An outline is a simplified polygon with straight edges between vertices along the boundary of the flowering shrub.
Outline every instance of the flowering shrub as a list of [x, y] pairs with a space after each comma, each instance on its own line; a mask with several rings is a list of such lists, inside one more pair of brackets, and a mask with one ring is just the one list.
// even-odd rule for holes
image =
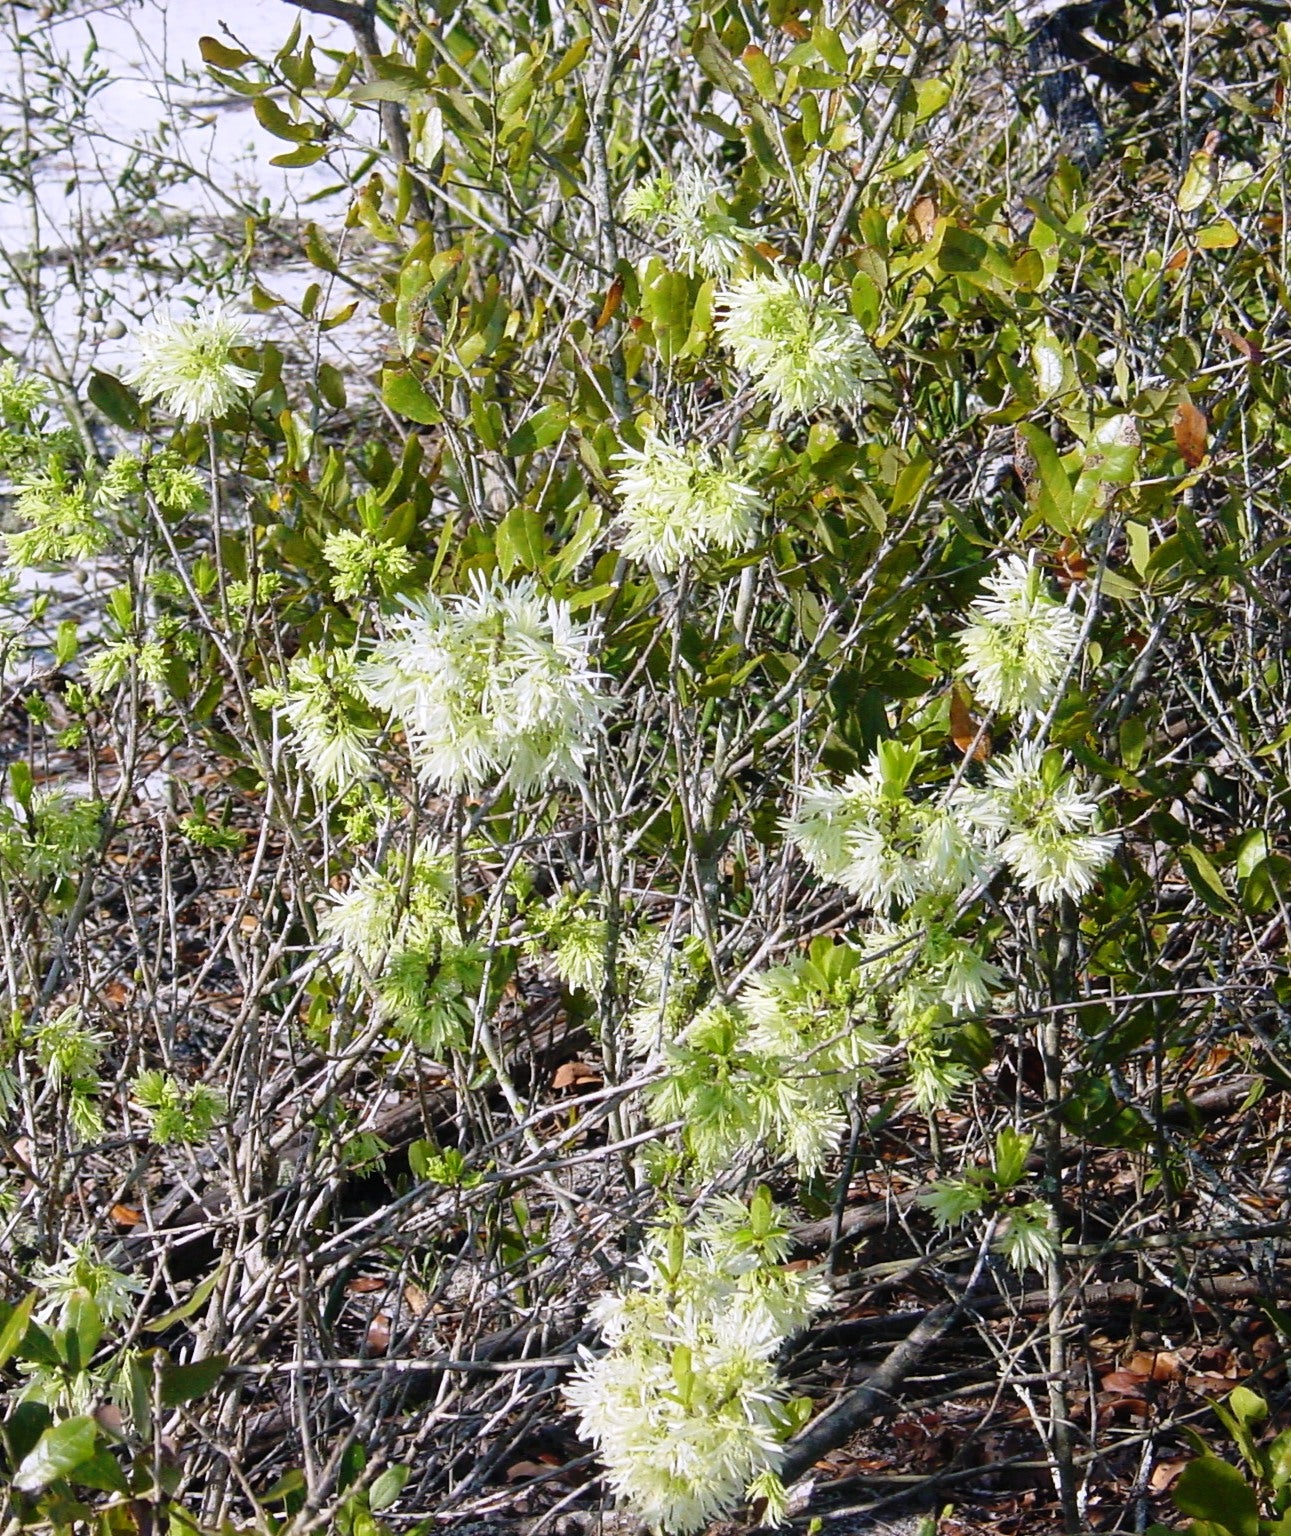
[[[25, 364], [0, 363], [6, 781], [0, 812], [0, 1209], [9, 1287], [0, 1313], [5, 1509], [11, 1530], [313, 1528], [380, 1536], [383, 1509], [401, 1521], [616, 1497], [657, 1530], [684, 1536], [746, 1504], [774, 1523], [856, 1383], [816, 1320], [876, 1285], [973, 1323], [1031, 1416], [1069, 1527], [1079, 1520], [1077, 1454], [1100, 1466], [1102, 1420], [1075, 1417], [1067, 1299], [1120, 1256], [1192, 1241], [1179, 1225], [1228, 1198], [1185, 1095], [1198, 1070], [1236, 1073], [1248, 1109], [1279, 1075], [1288, 734], [1279, 592], [1287, 575], [1281, 346], [1282, 90], [1291, 53], [1270, 60], [1241, 173], [1127, 147], [1096, 186], [1011, 125], [923, 11], [597, 8], [587, 14], [347, 6], [319, 7], [357, 31], [352, 51], [299, 25], [270, 59], [211, 35], [202, 50], [220, 99], [246, 100], [314, 223], [249, 202], [204, 245], [196, 287], [72, 368], [34, 330]], [[1023, 1318], [1044, 1312], [1043, 1362], [1002, 1356], [977, 1287]], [[848, 1247], [879, 1210], [898, 1258], [871, 1262]], [[1091, 1167], [1118, 1181], [1115, 1200], [1080, 1202]], [[39, 109], [30, 132], [74, 132], [82, 117]]]

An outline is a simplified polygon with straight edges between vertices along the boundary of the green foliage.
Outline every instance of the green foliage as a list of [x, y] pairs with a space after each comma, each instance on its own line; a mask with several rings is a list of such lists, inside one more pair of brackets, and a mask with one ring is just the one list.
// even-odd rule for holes
[[[720, 1424], [732, 1474], [714, 1490], [614, 1442], [593, 1371], [581, 1407], [613, 1484], [678, 1533], [750, 1496], [782, 1508], [774, 1449], [803, 1416], [763, 1349], [752, 1421], [723, 1376], [728, 1324], [780, 1345], [752, 1303], [793, 1289], [785, 1231], [759, 1181], [841, 1220], [856, 1175], [900, 1160], [931, 1274], [978, 1247], [1062, 1283], [1069, 1193], [1040, 1179], [1069, 1141], [1121, 1162], [1145, 1207], [1134, 1241], [1174, 1236], [1185, 1192], [1221, 1199], [1187, 1087], [1216, 1048], [1264, 1082], [1286, 1085], [1271, 1024], [1290, 999], [1277, 944], [1291, 863], [1281, 815], [1291, 781], [1283, 614], [1291, 447], [1283, 372], [1286, 39], [1255, 42], [1259, 69], [1222, 38], [1168, 106], [1146, 99], [1087, 176], [1002, 103], [1011, 19], [979, 60], [904, 0], [878, 13], [700, 3], [682, 16], [631, 4], [587, 14], [481, 5], [378, 7], [377, 44], [316, 46], [305, 15], [272, 58], [208, 36], [200, 47], [214, 90], [244, 104], [311, 213], [304, 225], [232, 192], [224, 245], [165, 257], [196, 277], [204, 304], [137, 328], [129, 368], [0, 365], [7, 574], [0, 662], [22, 705], [0, 817], [0, 1110], [21, 1157], [13, 1274], [44, 1288], [3, 1320], [5, 1487], [16, 1529], [113, 1523], [131, 1500], [167, 1501], [176, 1530], [216, 1529], [295, 1516], [371, 1536], [381, 1509], [443, 1509], [473, 1478], [460, 1436], [529, 1420], [528, 1378], [500, 1416], [483, 1356], [452, 1387], [469, 1405], [410, 1461], [368, 1350], [471, 1351], [471, 1330], [560, 1346], [564, 1296], [644, 1277], [605, 1311], [612, 1368], [640, 1367], [636, 1405]], [[1261, 1448], [1259, 1401], [1236, 1392], [1222, 1415], [1252, 1479], [1210, 1455], [1191, 1465], [1176, 1493], [1195, 1530], [1261, 1536], [1288, 1521], [1281, 1439]], [[157, 1191], [189, 1188], [219, 1234], [220, 1266], [178, 1294], [168, 1249], [147, 1299], [77, 1225], [101, 1205], [152, 1242]], [[25, 118], [29, 152], [0, 142], [0, 181], [27, 207], [38, 163], [63, 163], [107, 78], [91, 49], [81, 73], [25, 32], [17, 42], [42, 85]], [[258, 1469], [220, 1467], [243, 1406], [268, 1394], [280, 1364], [308, 1464], [264, 1490]], [[185, 137], [173, 125], [118, 188], [126, 230], [153, 227]], [[303, 1362], [353, 1361], [353, 1437], [341, 1448]], [[44, 334], [48, 251], [0, 272]], [[351, 1277], [361, 1262], [400, 1279], [357, 1334]], [[165, 1413], [217, 1405], [172, 1464], [158, 1455]], [[140, 1331], [200, 1333], [200, 1352], [139, 1351]], [[654, 1320], [634, 1361], [611, 1330], [637, 1306]], [[672, 1305], [692, 1290], [705, 1304], [697, 1333]], [[413, 1304], [406, 1273], [452, 1277]], [[308, 266], [307, 286], [279, 281], [282, 251]], [[120, 1440], [93, 1409], [124, 1400]], [[1169, 54], [1155, 19], [1135, 47]]]

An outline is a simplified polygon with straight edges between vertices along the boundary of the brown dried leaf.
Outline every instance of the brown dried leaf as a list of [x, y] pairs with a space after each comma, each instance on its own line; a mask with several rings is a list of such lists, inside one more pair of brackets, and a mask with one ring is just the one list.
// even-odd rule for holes
[[1141, 1373], [1153, 1381], [1160, 1383], [1181, 1379], [1185, 1372], [1183, 1363], [1177, 1351], [1136, 1351], [1131, 1356], [1126, 1368], [1131, 1372]]
[[1151, 1380], [1149, 1375], [1140, 1371], [1124, 1369], [1118, 1369], [1101, 1378], [1100, 1386], [1104, 1391], [1122, 1394], [1140, 1395]]
[[138, 1225], [143, 1221], [142, 1212], [137, 1209], [121, 1203], [116, 1203], [110, 1209], [109, 1216], [111, 1221], [117, 1225], [131, 1227]]
[[508, 1467], [505, 1475], [506, 1481], [510, 1483], [527, 1479], [546, 1473], [550, 1468], [536, 1461], [526, 1460], [520, 1460]]
[[624, 291], [624, 283], [621, 276], [616, 275], [609, 288], [599, 315], [594, 326], [594, 332], [599, 332], [609, 324], [620, 307]]
[[1178, 271], [1187, 265], [1192, 253], [1187, 247], [1181, 247], [1170, 256], [1165, 263], [1163, 270], [1167, 272]]
[[1188, 400], [1183, 400], [1176, 408], [1172, 418], [1172, 428], [1175, 442], [1181, 456], [1190, 468], [1198, 468], [1206, 456], [1208, 433], [1208, 423], [1206, 415]]
[[431, 1302], [424, 1290], [414, 1282], [407, 1282], [404, 1287], [403, 1294], [404, 1303], [413, 1316], [419, 1318], [424, 1317], [431, 1309]]
[[1154, 1468], [1149, 1481], [1152, 1492], [1161, 1493], [1169, 1489], [1182, 1473], [1189, 1463], [1187, 1459], [1168, 1461], [1160, 1461]]
[[348, 1282], [345, 1288], [347, 1293], [353, 1295], [367, 1294], [383, 1290], [388, 1282], [382, 1278], [371, 1276], [359, 1276]]
[[578, 1058], [562, 1064], [556, 1071], [553, 1077], [553, 1089], [563, 1090], [602, 1082], [602, 1074], [596, 1069]]
[[1038, 463], [1030, 446], [1023, 435], [1015, 429], [1014, 440], [1014, 469], [1022, 485], [1026, 499], [1029, 503], [1039, 488], [1040, 480]]
[[929, 243], [933, 238], [939, 211], [935, 197], [925, 194], [916, 199], [910, 210], [908, 218], [908, 226], [912, 234], [925, 244]]
[[374, 1355], [386, 1354], [391, 1340], [391, 1319], [388, 1314], [381, 1312], [375, 1315], [368, 1327], [365, 1338], [367, 1350]]

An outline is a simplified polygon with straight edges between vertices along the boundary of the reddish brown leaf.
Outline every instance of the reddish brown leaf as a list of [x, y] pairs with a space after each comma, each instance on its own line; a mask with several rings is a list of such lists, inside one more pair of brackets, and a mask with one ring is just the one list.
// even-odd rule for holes
[[1141, 1395], [1145, 1387], [1151, 1379], [1146, 1373], [1134, 1370], [1118, 1369], [1101, 1378], [1100, 1385], [1104, 1391], [1122, 1394]]
[[391, 1339], [391, 1318], [387, 1313], [382, 1312], [375, 1315], [368, 1327], [365, 1338], [367, 1349], [371, 1354], [384, 1354], [389, 1347]]
[[112, 1206], [109, 1213], [111, 1221], [117, 1225], [131, 1227], [139, 1224], [143, 1219], [142, 1212], [130, 1206], [118, 1203]]
[[551, 1469], [538, 1461], [520, 1460], [508, 1467], [505, 1476], [507, 1483], [528, 1479], [543, 1474]]
[[1232, 1380], [1225, 1376], [1211, 1373], [1188, 1376], [1185, 1383], [1190, 1391], [1200, 1396], [1224, 1396], [1232, 1389]]
[[806, 26], [798, 19], [791, 17], [780, 24], [781, 30], [796, 41], [806, 41], [811, 35], [810, 28]]
[[1091, 568], [1087, 557], [1072, 538], [1064, 539], [1057, 552], [1059, 575], [1068, 585], [1087, 580]]
[[368, 1294], [386, 1289], [388, 1282], [381, 1278], [373, 1276], [359, 1276], [348, 1282], [345, 1288], [348, 1294], [355, 1295]]
[[754, 249], [768, 261], [777, 261], [783, 253], [778, 248], [768, 242], [756, 242]]
[[1264, 354], [1259, 346], [1228, 327], [1221, 327], [1220, 333], [1229, 344], [1252, 366], [1256, 366], [1263, 361]]
[[603, 1080], [600, 1072], [585, 1062], [576, 1059], [562, 1064], [556, 1071], [553, 1077], [553, 1087], [558, 1090], [563, 1090], [591, 1084], [599, 1084]]
[[609, 324], [620, 307], [624, 291], [624, 283], [621, 276], [615, 276], [606, 294], [604, 302], [594, 327], [594, 332], [599, 332]]
[[1208, 424], [1206, 415], [1186, 398], [1176, 408], [1172, 418], [1172, 428], [1175, 442], [1181, 456], [1190, 468], [1197, 468], [1205, 459], [1208, 434]]
[[980, 724], [972, 714], [959, 689], [955, 688], [951, 692], [950, 707], [950, 733], [953, 744], [962, 754], [971, 751], [974, 760], [985, 761], [990, 757], [992, 748], [989, 732], [981, 730]]

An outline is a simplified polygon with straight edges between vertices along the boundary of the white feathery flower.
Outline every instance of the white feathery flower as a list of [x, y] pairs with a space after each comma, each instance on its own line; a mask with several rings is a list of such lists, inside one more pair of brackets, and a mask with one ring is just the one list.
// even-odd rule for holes
[[249, 341], [242, 321], [225, 308], [210, 308], [184, 318], [163, 320], [139, 333], [138, 341], [139, 361], [126, 379], [145, 401], [159, 398], [168, 410], [190, 424], [218, 419], [244, 398], [256, 382], [257, 374], [233, 362], [231, 350]]
[[1029, 1268], [1044, 1269], [1055, 1253], [1053, 1237], [1049, 1227], [1049, 1214], [1047, 1208], [1038, 1200], [1011, 1210], [1007, 1223], [998, 1240], [998, 1247], [1015, 1271], [1022, 1272]]
[[389, 635], [375, 647], [360, 674], [370, 702], [395, 716], [405, 731], [415, 763], [424, 781], [441, 789], [479, 788], [499, 778], [518, 790], [578, 779], [607, 702], [592, 664], [593, 632], [573, 619], [567, 604], [541, 597], [532, 579], [510, 586], [474, 573], [471, 592], [442, 601], [431, 594], [406, 602], [405, 612], [389, 622]]
[[288, 686], [280, 691], [265, 689], [257, 700], [272, 705], [286, 725], [295, 753], [316, 784], [325, 790], [331, 787], [344, 791], [353, 782], [372, 777], [374, 768], [370, 753], [377, 732], [365, 723], [357, 669], [353, 657], [336, 650], [319, 650], [296, 656], [288, 668]]
[[727, 454], [718, 459], [698, 445], [683, 449], [651, 431], [640, 449], [625, 448], [614, 461], [623, 467], [615, 474], [615, 486], [621, 501], [624, 533], [620, 546], [625, 558], [640, 559], [662, 571], [675, 570], [683, 561], [712, 548], [729, 551], [750, 545], [766, 505], [757, 491], [742, 480]]
[[873, 369], [876, 359], [862, 327], [849, 313], [824, 301], [801, 277], [757, 274], [743, 278], [715, 298], [725, 312], [717, 327], [723, 342], [731, 351], [737, 366], [751, 374], [759, 392], [774, 402], [777, 414], [809, 413], [823, 407], [846, 407], [859, 403], [864, 374]]
[[622, 201], [625, 217], [653, 231], [688, 272], [724, 277], [743, 255], [744, 246], [756, 242], [758, 233], [741, 225], [721, 202], [722, 186], [699, 166], [686, 166], [675, 178], [667, 171], [630, 189]]
[[65, 1258], [51, 1264], [38, 1261], [34, 1264], [32, 1278], [42, 1297], [34, 1315], [44, 1323], [56, 1321], [65, 1327], [71, 1316], [75, 1302], [84, 1295], [93, 1300], [104, 1323], [110, 1325], [131, 1316], [137, 1304], [135, 1299], [148, 1288], [140, 1278], [123, 1273], [100, 1259], [88, 1240], [77, 1246], [64, 1242]]
[[1064, 895], [1077, 899], [1091, 888], [1097, 874], [1119, 846], [1119, 835], [1094, 831], [1098, 812], [1097, 802], [1079, 790], [1057, 752], [1046, 752], [1040, 743], [1026, 742], [988, 765], [984, 790], [961, 788], [954, 798], [960, 814], [998, 842], [996, 853], [1025, 887], [1047, 902]]
[[840, 884], [870, 906], [882, 910], [895, 901], [906, 907], [926, 893], [955, 895], [984, 876], [987, 866], [984, 850], [960, 818], [955, 801], [948, 806], [911, 800], [905, 790], [919, 756], [918, 748], [887, 741], [864, 769], [847, 777], [840, 789], [825, 785], [810, 786], [803, 794], [800, 814], [786, 825], [788, 837], [821, 875]]
[[1042, 708], [1053, 698], [1079, 645], [1081, 628], [1077, 615], [1047, 594], [1040, 569], [1019, 556], [1009, 556], [986, 582], [987, 592], [970, 607], [970, 622], [958, 638], [964, 657], [962, 673], [969, 678], [979, 703], [1009, 714]]
[[861, 950], [867, 962], [867, 988], [884, 996], [899, 1033], [912, 1021], [924, 1017], [931, 1011], [942, 1011], [947, 1019], [972, 1014], [986, 1006], [1000, 986], [1003, 973], [966, 938], [960, 937], [939, 922], [928, 922], [917, 910], [897, 923], [877, 921], [864, 938]]
[[451, 867], [446, 857], [425, 850], [416, 856], [410, 877], [405, 880], [405, 870], [397, 860], [389, 870], [361, 869], [352, 874], [348, 890], [333, 897], [318, 919], [319, 933], [341, 947], [343, 970], [353, 972], [356, 962], [374, 971], [389, 953], [409, 948], [429, 938], [456, 930], [456, 921], [452, 903]]
[[656, 1227], [635, 1267], [642, 1279], [634, 1289], [595, 1309], [610, 1350], [599, 1358], [587, 1353], [566, 1387], [567, 1400], [580, 1416], [580, 1433], [597, 1444], [611, 1485], [639, 1517], [662, 1531], [686, 1536], [730, 1509], [780, 1468], [784, 1391], [773, 1362], [786, 1336], [802, 1327], [829, 1298], [819, 1279], [782, 1270], [785, 1225], [763, 1190], [747, 1208], [734, 1201], [715, 1202], [691, 1235], [677, 1226]]

